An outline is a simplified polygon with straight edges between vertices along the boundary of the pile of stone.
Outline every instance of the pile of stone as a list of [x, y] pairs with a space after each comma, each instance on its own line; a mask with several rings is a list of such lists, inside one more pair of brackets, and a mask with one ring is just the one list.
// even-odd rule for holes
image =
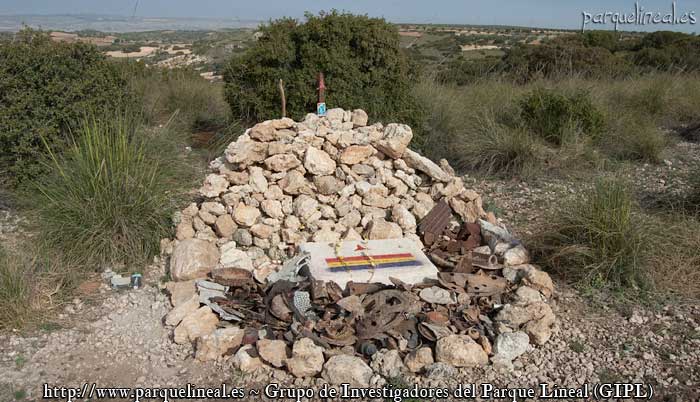
[[[508, 367], [514, 359], [534, 345], [544, 345], [557, 325], [547, 301], [554, 290], [549, 276], [528, 263], [527, 251], [508, 234], [493, 214], [484, 212], [480, 195], [467, 188], [444, 159], [437, 164], [407, 148], [413, 136], [411, 128], [402, 124], [369, 124], [366, 112], [331, 109], [324, 118], [310, 113], [301, 123], [285, 118], [257, 124], [228, 146], [224, 157], [215, 160], [199, 192], [202, 198], [175, 215], [176, 239], [161, 242], [173, 282], [166, 284], [174, 308], [164, 322], [174, 328], [174, 342], [195, 344], [196, 358], [203, 361], [231, 357], [241, 370], [249, 371], [268, 366], [284, 368], [297, 377], [322, 376], [332, 383], [348, 382], [366, 387], [373, 370], [390, 378], [398, 371], [429, 373], [459, 367], [486, 365], [489, 361]], [[363, 284], [359, 287], [340, 289], [305, 277], [292, 280], [278, 271], [295, 256], [301, 243], [408, 238], [428, 252], [451, 238], [441, 233], [418, 233], [418, 224], [440, 204], [451, 212], [449, 227], [456, 233], [468, 223], [479, 241], [459, 253], [463, 261], [483, 255], [496, 255], [497, 266], [474, 267], [452, 274], [445, 249], [429, 254], [447, 275], [439, 282], [411, 286], [397, 280], [394, 286]], [[357, 334], [367, 300], [392, 296], [412, 306], [402, 314], [413, 322], [380, 336], [364, 340]], [[479, 293], [471, 281], [495, 281], [498, 292]], [[311, 300], [310, 315], [299, 311], [295, 295], [302, 293]], [[415, 336], [407, 327], [422, 329], [421, 335]], [[337, 334], [342, 326], [344, 339]]]

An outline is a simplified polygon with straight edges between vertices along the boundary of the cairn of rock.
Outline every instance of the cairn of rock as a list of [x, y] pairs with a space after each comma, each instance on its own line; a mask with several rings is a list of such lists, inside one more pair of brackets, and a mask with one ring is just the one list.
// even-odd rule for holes
[[[508, 282], [508, 294], [501, 296], [476, 319], [480, 331], [467, 331], [451, 328], [448, 333], [436, 330], [435, 343], [408, 351], [400, 341], [396, 350], [382, 350], [372, 355], [369, 367], [359, 348], [333, 347], [300, 335], [293, 340], [274, 338], [269, 330], [259, 334], [239, 322], [227, 320], [203, 303], [196, 280], [206, 279], [215, 283], [231, 269], [248, 271], [259, 292], [269, 291], [268, 277], [279, 270], [283, 263], [295, 255], [302, 242], [337, 242], [343, 240], [410, 238], [424, 248], [416, 226], [443, 199], [454, 213], [451, 225], [486, 223], [506, 233], [493, 214], [484, 212], [480, 195], [467, 187], [444, 159], [438, 164], [407, 148], [413, 136], [411, 128], [403, 124], [369, 124], [366, 112], [331, 109], [324, 118], [310, 113], [301, 123], [285, 118], [256, 124], [228, 146], [224, 156], [210, 163], [211, 171], [198, 191], [202, 198], [175, 215], [176, 239], [161, 242], [173, 282], [166, 284], [174, 308], [166, 318], [166, 324], [173, 326], [175, 343], [194, 343], [198, 360], [214, 360], [233, 353], [234, 363], [245, 372], [268, 366], [284, 368], [297, 377], [312, 377], [321, 373], [330, 383], [347, 382], [366, 386], [374, 370], [388, 376], [396, 370], [416, 373], [487, 364], [489, 360], [505, 366], [532, 346], [546, 343], [555, 327], [554, 315], [547, 302], [552, 293], [552, 283], [547, 274], [528, 264], [528, 255], [522, 245], [492, 236], [493, 244], [480, 243], [480, 251], [496, 254], [502, 266], [497, 273]], [[462, 313], [457, 301], [448, 308], [437, 308], [442, 315]], [[332, 305], [341, 310], [342, 299]], [[476, 305], [479, 297], [467, 302]]]

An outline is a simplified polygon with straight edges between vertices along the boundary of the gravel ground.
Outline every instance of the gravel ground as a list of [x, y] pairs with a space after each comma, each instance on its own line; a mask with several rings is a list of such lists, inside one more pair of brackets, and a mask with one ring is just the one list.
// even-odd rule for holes
[[[95, 304], [75, 303], [66, 307], [58, 321], [71, 326], [63, 329], [49, 328], [30, 334], [5, 334], [0, 337], [0, 400], [11, 401], [26, 392], [25, 400], [41, 400], [42, 385], [82, 387], [85, 382], [103, 387], [176, 387], [188, 384], [219, 387], [223, 383], [260, 389], [270, 381], [301, 386], [320, 386], [324, 380], [294, 380], [282, 371], [272, 370], [244, 375], [234, 369], [228, 361], [204, 364], [194, 361], [192, 347], [175, 345], [170, 339], [171, 334], [160, 322], [168, 310], [167, 297], [153, 284], [141, 290], [116, 292], [103, 288]], [[700, 397], [700, 306], [696, 303], [668, 305], [652, 310], [638, 308], [625, 316], [616, 309], [592, 306], [574, 291], [560, 283], [552, 301], [560, 328], [549, 343], [516, 359], [513, 371], [498, 371], [492, 368], [461, 370], [456, 378], [428, 378], [406, 377], [400, 382], [428, 387], [455, 387], [459, 384], [490, 383], [500, 387], [536, 387], [539, 382], [571, 387], [602, 382], [645, 382], [654, 386], [657, 401], [693, 401]], [[374, 385], [383, 385], [383, 380], [375, 377]]]
[[[194, 361], [192, 347], [173, 344], [170, 331], [161, 322], [169, 309], [168, 300], [157, 283], [163, 272], [154, 266], [147, 272], [144, 289], [134, 291], [112, 291], [97, 278], [90, 278], [84, 287], [90, 294], [75, 300], [56, 315], [55, 323], [27, 333], [10, 332], [0, 333], [0, 401], [42, 400], [42, 385], [80, 387], [94, 382], [100, 387], [183, 387], [187, 385], [220, 387], [222, 383], [234, 386], [260, 389], [270, 382], [319, 387], [324, 380], [294, 380], [282, 371], [273, 369], [246, 375], [234, 369], [228, 360], [205, 364]], [[700, 305], [695, 301], [676, 301], [654, 306], [620, 307], [599, 297], [585, 297], [559, 282], [551, 304], [559, 321], [559, 328], [548, 344], [527, 353], [516, 360], [513, 371], [499, 371], [490, 366], [483, 369], [460, 370], [458, 375], [431, 379], [406, 376], [390, 383], [453, 388], [459, 384], [490, 383], [500, 387], [536, 387], [539, 382], [571, 387], [602, 382], [643, 382], [654, 386], [654, 401], [700, 401]], [[476, 187], [503, 213], [504, 220], [525, 236], [535, 231], [545, 218], [547, 210], [564, 195], [585, 191], [586, 185], [549, 179], [528, 183], [508, 181], [474, 181]], [[680, 151], [662, 165], [629, 167], [629, 173], [644, 191], [663, 192], [675, 187], [669, 184], [682, 181], [688, 167], [700, 160], [700, 149], [697, 145], [682, 143]], [[372, 385], [384, 385], [384, 380], [375, 376]], [[7, 242], [7, 230], [1, 231], [3, 243]], [[8, 213], [3, 222], [16, 222]]]

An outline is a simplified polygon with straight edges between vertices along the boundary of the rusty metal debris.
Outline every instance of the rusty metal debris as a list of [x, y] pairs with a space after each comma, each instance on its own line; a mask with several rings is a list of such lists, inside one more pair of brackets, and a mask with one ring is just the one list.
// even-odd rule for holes
[[447, 227], [452, 216], [452, 211], [448, 204], [445, 200], [440, 200], [435, 206], [421, 221], [418, 227], [418, 233], [423, 236], [424, 242], [428, 247], [434, 243]]
[[234, 268], [220, 269], [213, 272], [211, 281], [197, 281], [201, 301], [210, 306], [225, 320], [242, 322], [246, 327], [243, 344], [252, 344], [260, 337], [285, 340], [291, 346], [296, 339], [305, 336], [324, 348], [352, 348], [361, 355], [368, 356], [383, 348], [395, 349], [405, 353], [453, 334], [469, 335], [487, 351], [492, 347], [488, 336], [493, 337], [494, 332], [490, 318], [502, 302], [503, 294], [509, 290], [509, 283], [502, 275], [503, 266], [495, 255], [479, 253], [473, 250], [488, 243], [487, 237], [509, 238], [510, 234], [491, 224], [486, 232], [479, 223], [453, 224], [450, 206], [443, 200], [420, 222], [419, 231], [426, 246], [426, 253], [439, 270], [437, 279], [426, 279], [423, 283], [409, 284], [396, 277], [390, 277], [391, 284], [348, 282], [344, 289], [334, 282], [313, 280], [305, 269], [309, 260], [308, 255], [301, 255], [288, 261], [280, 271], [272, 274], [267, 286], [258, 285], [249, 271]]

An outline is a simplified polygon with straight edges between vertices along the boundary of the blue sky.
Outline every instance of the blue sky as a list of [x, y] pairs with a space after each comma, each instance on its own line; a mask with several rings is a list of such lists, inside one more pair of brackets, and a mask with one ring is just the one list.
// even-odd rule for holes
[[[137, 15], [144, 17], [203, 17], [234, 18], [264, 20], [285, 16], [301, 17], [305, 11], [315, 11], [334, 8], [374, 16], [380, 16], [396, 22], [449, 23], [514, 25], [571, 28], [580, 28], [584, 11], [594, 14], [606, 11], [632, 13], [635, 8], [635, 0], [600, 0], [584, 1], [562, 0], [490, 0], [486, 1], [454, 0], [277, 0], [252, 1], [245, 0], [139, 0]], [[136, 0], [0, 0], [0, 14], [96, 14], [131, 15]], [[670, 13], [672, 0], [641, 0], [640, 4], [646, 10]], [[652, 27], [624, 26], [624, 30], [669, 29], [694, 32], [700, 23], [694, 25], [656, 25]], [[700, 0], [682, 0], [676, 2], [678, 13], [695, 11], [700, 21]]]

